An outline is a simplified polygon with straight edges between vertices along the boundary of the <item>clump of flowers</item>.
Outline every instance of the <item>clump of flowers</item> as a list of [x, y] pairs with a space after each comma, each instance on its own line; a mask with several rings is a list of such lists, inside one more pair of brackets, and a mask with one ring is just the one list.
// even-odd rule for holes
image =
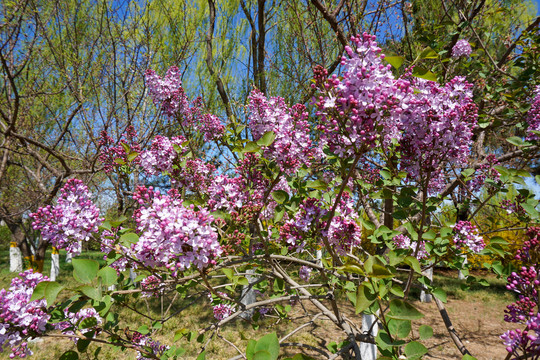
[[27, 270], [11, 281], [11, 285], [8, 290], [0, 289], [0, 352], [3, 352], [6, 347], [11, 349], [10, 358], [18, 357], [23, 358], [33, 353], [28, 349], [26, 340], [31, 337], [39, 336], [45, 333], [46, 329], [46, 325], [51, 316], [46, 313], [47, 304], [45, 299], [29, 301], [35, 288], [40, 282], [50, 280], [46, 277], [39, 273], [34, 273], [33, 270]]
[[540, 85], [535, 87], [534, 93], [534, 97], [532, 101], [531, 107], [528, 112], [526, 119], [529, 126], [528, 129], [529, 132], [527, 136], [527, 140], [534, 140], [536, 141], [540, 139], [540, 135], [530, 132], [533, 131], [540, 131]]
[[486, 157], [485, 161], [481, 164], [479, 168], [477, 169], [475, 177], [467, 184], [472, 191], [479, 191], [484, 184], [486, 179], [490, 179], [496, 182], [500, 182], [500, 173], [496, 169], [492, 168], [499, 163], [494, 154], [491, 154]]
[[400, 127], [403, 133], [399, 147], [402, 154], [402, 168], [408, 172], [410, 178], [420, 183], [429, 179], [431, 183], [430, 187], [433, 192], [440, 191], [444, 184], [441, 170], [448, 162], [458, 166], [466, 166], [472, 142], [473, 131], [477, 123], [477, 108], [472, 99], [472, 85], [467, 82], [464, 77], [456, 77], [443, 87], [435, 82], [417, 78], [411, 79], [412, 85], [415, 89], [414, 97], [409, 99], [407, 109], [402, 112]]
[[[419, 259], [423, 259], [429, 256], [425, 248], [425, 243], [421, 241], [420, 243], [413, 243], [411, 239], [407, 236], [402, 234], [398, 234], [392, 239], [396, 248], [399, 249], [411, 250], [412, 254], [413, 254], [417, 251], [416, 257]], [[418, 252], [416, 249], [418, 246]]]
[[452, 57], [455, 58], [464, 57], [468, 57], [472, 54], [472, 49], [470, 44], [467, 40], [461, 39], [456, 42], [456, 43], [452, 49]]
[[361, 229], [357, 223], [358, 215], [352, 208], [352, 199], [348, 193], [344, 191], [335, 215], [331, 220], [330, 226], [325, 218], [329, 213], [321, 200], [313, 198], [307, 198], [299, 205], [299, 211], [295, 214], [294, 218], [287, 221], [280, 229], [280, 239], [288, 244], [289, 248], [300, 252], [304, 250], [309, 239], [320, 239], [324, 236], [337, 253], [343, 254], [353, 246], [358, 246], [361, 242]]
[[213, 313], [216, 320], [220, 321], [228, 317], [235, 312], [234, 308], [232, 305], [228, 304], [218, 304], [213, 307]]
[[[138, 349], [139, 347], [137, 360], [149, 360], [161, 357], [169, 348], [169, 346], [163, 345], [158, 341], [153, 339], [148, 335], [144, 335], [136, 331], [131, 334], [131, 343], [135, 345]], [[150, 352], [154, 356], [150, 357], [144, 356]]]
[[163, 288], [162, 290], [163, 283], [161, 279], [154, 275], [151, 275], [146, 278], [142, 280], [140, 285], [142, 290], [141, 295], [145, 297], [158, 296], [163, 292]]
[[453, 241], [457, 248], [463, 248], [467, 247], [475, 253], [479, 253], [481, 251], [485, 248], [485, 243], [483, 238], [479, 235], [477, 227], [468, 221], [458, 221], [454, 227], [454, 234]]
[[[103, 163], [104, 171], [108, 173], [126, 164], [132, 163], [137, 164], [139, 163], [139, 159], [137, 155], [141, 152], [141, 146], [136, 142], [137, 134], [133, 126], [131, 125], [127, 127], [118, 144], [114, 145], [114, 141], [104, 129], [101, 133], [99, 144], [100, 148], [99, 160]], [[129, 149], [129, 153], [125, 151]]]
[[101, 331], [101, 324], [104, 322], [94, 308], [87, 308], [81, 309], [74, 313], [67, 308], [63, 310], [67, 320], [59, 323], [55, 324], [55, 329], [61, 330], [63, 334], [72, 335], [74, 336], [72, 339], [76, 344], [79, 338], [75, 336], [75, 332], [77, 330], [88, 338], [92, 333], [92, 337], [98, 335]]
[[193, 266], [202, 269], [215, 263], [215, 258], [219, 256], [222, 252], [216, 231], [211, 227], [213, 218], [205, 208], [195, 212], [193, 204], [186, 208], [175, 192], [171, 191], [168, 195], [162, 195], [156, 190], [152, 199], [134, 214], [140, 236], [138, 242], [132, 246], [134, 256], [146, 266], [151, 268], [160, 267], [166, 267], [171, 271], [173, 276]]
[[183, 144], [186, 140], [182, 137], [174, 137], [170, 139], [166, 137], [157, 135], [154, 139], [150, 149], [145, 151], [140, 154], [140, 164], [147, 173], [151, 175], [156, 175], [164, 172], [171, 173], [173, 170], [173, 166], [179, 157], [178, 151], [183, 152]]
[[102, 223], [103, 219], [99, 216], [99, 210], [94, 204], [91, 199], [92, 194], [88, 190], [87, 186], [80, 180], [76, 179], [70, 179], [60, 191], [60, 195], [55, 206], [50, 205], [39, 208], [37, 212], [29, 215], [34, 219], [32, 226], [35, 230], [40, 230], [44, 240], [51, 242], [52, 245], [60, 249], [66, 249], [69, 253], [77, 254], [81, 251], [79, 241], [88, 241], [93, 233], [98, 232], [98, 226]]
[[308, 282], [311, 276], [312, 268], [308, 266], [301, 266], [299, 270], [299, 276], [303, 281]]
[[313, 159], [321, 156], [321, 150], [313, 145], [312, 141], [309, 134], [309, 125], [307, 121], [308, 113], [305, 106], [298, 104], [289, 109], [283, 98], [273, 97], [267, 99], [265, 95], [257, 90], [253, 90], [249, 97], [249, 125], [252, 134], [255, 141], [259, 140], [265, 133], [270, 131], [274, 133], [275, 137], [273, 143], [266, 147], [264, 154], [268, 159], [276, 161], [282, 171], [288, 174], [293, 174], [303, 165], [310, 166]]
[[507, 306], [504, 317], [505, 321], [513, 323], [520, 323], [525, 325], [525, 329], [521, 329], [509, 330], [502, 335], [501, 338], [506, 346], [506, 350], [512, 355], [512, 359], [533, 358], [537, 358], [540, 354], [540, 325], [539, 302], [538, 290], [540, 286], [540, 272], [538, 271], [539, 259], [539, 253], [540, 227], [532, 227], [527, 230], [527, 235], [529, 239], [524, 242], [522, 247], [518, 252], [516, 256], [516, 260], [521, 261], [523, 266], [517, 272], [513, 272], [507, 279], [507, 289], [518, 293], [518, 300]]
[[175, 66], [171, 66], [168, 70], [165, 76], [162, 78], [149, 68], [146, 73], [146, 83], [150, 97], [151, 97], [156, 105], [160, 106], [161, 110], [169, 117], [175, 117], [185, 129], [192, 129], [203, 134], [206, 141], [214, 140], [220, 137], [224, 132], [225, 128], [218, 117], [210, 114], [204, 114], [202, 110], [202, 99], [198, 98], [190, 103], [182, 86], [180, 70]]
[[408, 108], [407, 103], [412, 91], [409, 81], [400, 79], [395, 79], [391, 70], [391, 65], [383, 64], [384, 55], [375, 40], [375, 36], [365, 33], [351, 38], [354, 47], [345, 47], [349, 58], [343, 57], [341, 64], [345, 67], [342, 80], [335, 75], [326, 81], [327, 73], [324, 69], [315, 69], [315, 79], [321, 93], [319, 97], [315, 99], [321, 121], [317, 129], [321, 132], [321, 139], [322, 145], [328, 145], [331, 151], [339, 155], [351, 156], [355, 154], [362, 153], [375, 146], [377, 139], [381, 138], [382, 142], [387, 145], [391, 143], [393, 139], [399, 140], [400, 136], [399, 128], [401, 113]]

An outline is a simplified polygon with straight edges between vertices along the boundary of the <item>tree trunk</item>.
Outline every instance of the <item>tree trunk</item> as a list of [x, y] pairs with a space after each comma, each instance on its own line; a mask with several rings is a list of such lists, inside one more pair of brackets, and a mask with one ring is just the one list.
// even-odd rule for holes
[[53, 247], [52, 250], [51, 257], [51, 261], [50, 280], [55, 282], [59, 274], [59, 253], [57, 248]]
[[[369, 315], [364, 313], [362, 316], [362, 333], [367, 334], [372, 334], [375, 338], [378, 332], [377, 316], [370, 314]], [[360, 354], [362, 360], [376, 360], [377, 356], [377, 348], [376, 344], [362, 342], [360, 345]]]
[[21, 251], [18, 246], [16, 242], [11, 242], [10, 245], [10, 272], [18, 272], [16, 273], [22, 272], [23, 268], [23, 264]]
[[[432, 300], [432, 295], [427, 293], [426, 293], [424, 284], [422, 287], [423, 288], [420, 295], [420, 301], [426, 303], [430, 303]], [[426, 271], [423, 272], [424, 276], [427, 276], [432, 282], [433, 278], [433, 266], [429, 267]]]

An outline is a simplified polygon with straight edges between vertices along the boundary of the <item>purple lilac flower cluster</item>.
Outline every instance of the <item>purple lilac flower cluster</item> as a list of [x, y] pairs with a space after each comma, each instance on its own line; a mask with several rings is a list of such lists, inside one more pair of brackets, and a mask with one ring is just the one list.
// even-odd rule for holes
[[102, 223], [103, 219], [99, 217], [99, 210], [94, 204], [91, 199], [91, 194], [88, 190], [87, 186], [80, 180], [76, 179], [70, 179], [60, 191], [60, 195], [55, 206], [48, 206], [39, 208], [37, 212], [29, 215], [34, 219], [32, 226], [35, 230], [40, 230], [44, 240], [50, 241], [52, 245], [60, 249], [66, 249], [69, 253], [77, 254], [81, 251], [79, 241], [88, 241], [93, 233], [98, 232], [98, 226]]
[[153, 268], [158, 267], [166, 267], [171, 271], [173, 276], [189, 268], [193, 265], [201, 269], [215, 263], [215, 258], [219, 256], [222, 252], [216, 231], [211, 227], [213, 218], [205, 208], [195, 212], [193, 205], [185, 207], [179, 197], [171, 190], [168, 195], [162, 195], [157, 191], [153, 192], [153, 198], [134, 214], [140, 236], [138, 242], [132, 246], [133, 255], [146, 266]]
[[163, 294], [163, 287], [162, 289], [163, 284], [162, 280], [158, 277], [154, 275], [151, 275], [141, 281], [140, 285], [142, 290], [141, 295], [144, 297], [159, 296], [162, 292]]
[[454, 236], [453, 241], [457, 248], [463, 248], [467, 247], [475, 253], [479, 253], [481, 251], [485, 248], [485, 243], [483, 238], [479, 235], [477, 227], [468, 221], [458, 221], [454, 227]]
[[477, 108], [472, 99], [472, 85], [466, 82], [463, 77], [456, 77], [442, 88], [438, 83], [417, 78], [411, 79], [412, 85], [415, 89], [415, 95], [409, 99], [407, 108], [402, 114], [400, 127], [403, 132], [400, 147], [402, 154], [402, 168], [408, 172], [410, 177], [419, 182], [427, 178], [436, 178], [443, 174], [441, 170], [445, 163], [452, 162], [459, 166], [466, 166], [474, 130], [477, 120]]
[[136, 142], [137, 135], [134, 128], [131, 124], [122, 135], [118, 145], [114, 145], [114, 141], [105, 130], [102, 130], [99, 145], [101, 148], [99, 156], [99, 159], [102, 163], [104, 167], [104, 171], [108, 173], [118, 168], [123, 164], [127, 164], [131, 162], [135, 164], [139, 164], [139, 157], [137, 156], [130, 161], [129, 155], [126, 151], [126, 148], [130, 149], [131, 154], [141, 153], [141, 146]]
[[399, 128], [401, 113], [408, 108], [408, 100], [413, 92], [408, 81], [394, 78], [390, 65], [383, 64], [384, 57], [373, 36], [365, 33], [351, 39], [354, 45], [354, 49], [348, 46], [345, 49], [350, 58], [343, 57], [341, 64], [346, 68], [341, 80], [335, 75], [326, 81], [319, 79], [324, 76], [324, 72], [317, 71], [315, 75], [322, 94], [316, 101], [321, 122], [317, 129], [321, 132], [322, 145], [328, 145], [331, 151], [339, 155], [351, 156], [355, 154], [362, 153], [376, 145], [377, 138], [382, 137], [382, 142], [387, 145], [394, 139], [400, 139]]
[[467, 184], [472, 191], [479, 191], [484, 184], [486, 179], [488, 178], [496, 182], [500, 182], [500, 173], [495, 169], [493, 167], [498, 164], [498, 160], [494, 154], [489, 154], [484, 161], [476, 171], [476, 176]]
[[309, 282], [311, 276], [312, 268], [308, 266], [301, 266], [299, 270], [299, 278], [306, 282]]
[[[64, 310], [64, 314], [67, 320], [54, 325], [55, 329], [61, 330], [63, 334], [72, 335], [74, 336], [72, 339], [76, 344], [79, 338], [75, 336], [76, 329], [86, 337], [99, 335], [103, 321], [102, 319], [94, 308], [87, 308], [81, 309], [74, 313], [67, 308]], [[87, 327], [81, 328], [85, 323], [82, 321], [91, 318], [95, 319], [95, 322], [89, 322], [94, 324]]]
[[179, 159], [179, 155], [175, 147], [176, 146], [182, 153], [184, 149], [183, 144], [186, 140], [182, 137], [174, 137], [170, 139], [166, 137], [157, 135], [154, 139], [150, 149], [145, 151], [140, 154], [140, 164], [147, 173], [151, 175], [156, 175], [163, 172], [172, 173], [174, 163]]
[[39, 273], [34, 273], [33, 270], [28, 270], [19, 274], [19, 277], [12, 279], [10, 288], [8, 290], [0, 289], [0, 352], [3, 352], [6, 347], [11, 349], [10, 358], [18, 357], [23, 358], [33, 353], [28, 349], [26, 340], [30, 337], [41, 335], [45, 333], [46, 329], [46, 325], [51, 316], [46, 313], [47, 304], [45, 299], [29, 302], [34, 290], [38, 283], [49, 280], [48, 278]]
[[452, 49], [452, 57], [455, 58], [464, 57], [468, 57], [472, 54], [472, 49], [470, 44], [467, 40], [461, 39], [456, 42], [456, 43]]
[[[142, 334], [136, 331], [134, 331], [131, 336], [131, 343], [139, 348], [137, 360], [150, 360], [154, 359], [159, 358], [169, 349], [169, 346], [163, 345], [157, 340], [153, 340], [150, 336]], [[143, 356], [149, 352], [155, 356], [149, 357]]]
[[522, 248], [517, 252], [516, 260], [521, 261], [523, 265], [518, 272], [514, 272], [507, 278], [507, 289], [518, 293], [518, 300], [506, 307], [504, 320], [508, 322], [525, 324], [525, 329], [521, 329], [509, 330], [502, 335], [501, 338], [506, 346], [506, 350], [512, 355], [512, 359], [531, 358], [537, 358], [540, 354], [540, 326], [539, 299], [538, 290], [540, 286], [540, 273], [538, 270], [540, 259], [539, 249], [540, 231], [540, 227], [530, 227], [527, 231], [527, 235], [529, 239], [524, 242]]
[[289, 249], [294, 249], [298, 252], [303, 251], [307, 244], [307, 240], [312, 239], [320, 239], [321, 237], [326, 237], [330, 245], [332, 245], [335, 251], [341, 254], [345, 253], [350, 247], [359, 245], [361, 241], [361, 229], [357, 222], [359, 215], [353, 210], [352, 203], [352, 199], [348, 193], [344, 191], [342, 198], [330, 225], [327, 232], [326, 229], [328, 223], [322, 219], [330, 212], [325, 207], [322, 201], [314, 198], [308, 198], [304, 200], [294, 218], [287, 221], [280, 229], [280, 239], [289, 245]]
[[149, 68], [146, 73], [146, 83], [150, 96], [156, 105], [160, 106], [161, 110], [168, 116], [172, 117], [176, 116], [184, 128], [189, 129], [193, 129], [203, 134], [205, 141], [217, 140], [224, 132], [225, 128], [218, 117], [210, 114], [203, 114], [202, 107], [202, 98], [197, 98], [190, 104], [182, 86], [180, 70], [175, 66], [171, 66], [168, 70], [165, 76], [162, 78]]
[[527, 136], [527, 140], [536, 140], [534, 141], [540, 140], [540, 136], [531, 132], [532, 131], [540, 131], [540, 85], [535, 87], [534, 93], [534, 97], [532, 101], [531, 107], [528, 112], [526, 120], [527, 120], [529, 126], [528, 129], [529, 132]]
[[418, 247], [417, 258], [420, 260], [428, 257], [429, 256], [425, 248], [425, 243], [421, 241], [420, 243], [413, 243], [411, 239], [407, 235], [399, 234], [392, 239], [396, 248], [401, 249], [411, 250], [413, 255], [416, 250], [417, 245]]
[[525, 202], [526, 198], [523, 195], [519, 194], [512, 200], [502, 200], [500, 203], [501, 208], [505, 210], [506, 210], [507, 214], [509, 215], [513, 214], [519, 218], [522, 217], [526, 216], [527, 214], [525, 210], [521, 205], [521, 203]]
[[288, 174], [293, 174], [303, 165], [310, 166], [313, 159], [319, 158], [322, 154], [321, 150], [313, 145], [312, 141], [309, 134], [309, 125], [307, 121], [308, 114], [305, 106], [298, 104], [289, 109], [283, 98], [273, 97], [267, 99], [265, 95], [257, 90], [253, 90], [249, 97], [249, 125], [254, 141], [259, 140], [266, 132], [271, 131], [276, 135], [275, 139], [273, 143], [265, 149], [264, 155], [271, 160], [275, 160], [281, 169]]
[[[221, 302], [224, 301], [217, 296], [215, 296], [211, 293], [209, 293], [208, 296], [210, 300], [210, 303], [213, 309], [213, 314], [216, 320], [220, 321], [228, 317], [236, 311], [236, 307], [234, 305]], [[222, 297], [227, 298], [226, 294], [222, 292], [216, 292]]]

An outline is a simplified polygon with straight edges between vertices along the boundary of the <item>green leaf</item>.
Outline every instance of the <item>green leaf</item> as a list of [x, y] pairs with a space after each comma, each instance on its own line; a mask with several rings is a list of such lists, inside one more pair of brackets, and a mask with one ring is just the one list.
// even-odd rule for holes
[[282, 204], [286, 202], [289, 198], [289, 197], [288, 193], [282, 190], [276, 190], [272, 192], [272, 196], [273, 198], [277, 203]]
[[139, 237], [137, 234], [133, 233], [124, 233], [120, 238], [120, 242], [132, 244], [138, 243]]
[[426, 47], [419, 55], [419, 58], [422, 59], [434, 59], [438, 58], [438, 54], [432, 49], [430, 47]]
[[414, 341], [409, 343], [405, 346], [405, 347], [404, 351], [408, 358], [409, 359], [418, 359], [428, 352], [428, 350], [425, 346], [418, 342]]
[[81, 329], [88, 329], [93, 327], [97, 325], [98, 324], [97, 319], [93, 316], [86, 318], [81, 321], [78, 327]]
[[534, 218], [538, 218], [539, 214], [535, 207], [527, 203], [522, 203], [521, 205], [526, 212], [532, 217]]
[[312, 181], [308, 181], [307, 183], [307, 187], [319, 190], [326, 190], [327, 186], [327, 185], [324, 181], [320, 180], [316, 180]]
[[275, 332], [274, 333], [268, 334], [259, 339], [256, 344], [254, 350], [254, 360], [257, 359], [257, 353], [262, 352], [267, 352], [270, 357], [263, 359], [273, 360], [277, 359], [279, 355], [279, 341]]
[[257, 343], [257, 341], [250, 339], [248, 342], [248, 344], [246, 350], [246, 356], [248, 360], [252, 360], [255, 352], [255, 347]]
[[435, 239], [437, 234], [436, 233], [433, 229], [430, 229], [430, 230], [422, 234], [422, 238], [426, 240], [431, 240]]
[[256, 351], [253, 355], [253, 360], [273, 360], [278, 358], [273, 358], [269, 351], [263, 350], [258, 350], [260, 351]]
[[73, 275], [76, 281], [86, 284], [91, 283], [93, 279], [95, 279], [99, 270], [99, 264], [97, 261], [88, 259], [73, 259], [72, 261], [73, 269], [74, 267]]
[[478, 359], [468, 354], [465, 354], [462, 358], [462, 360], [476, 360]]
[[252, 152], [256, 152], [260, 150], [260, 146], [258, 146], [255, 142], [249, 141], [245, 146], [243, 150], [244, 153], [248, 152], [248, 153]]
[[81, 353], [85, 352], [87, 349], [91, 341], [88, 339], [83, 339], [79, 338], [77, 342], [77, 350]]
[[276, 134], [272, 131], [268, 131], [257, 141], [257, 145], [264, 146], [270, 146], [274, 141], [276, 137]]
[[236, 283], [240, 285], [246, 286], [249, 285], [249, 282], [247, 278], [242, 276], [236, 278]]
[[404, 262], [412, 268], [416, 273], [420, 274], [422, 273], [419, 261], [415, 257], [411, 256], [407, 256], [404, 261]]
[[433, 335], [433, 330], [430, 326], [426, 325], [421, 325], [419, 329], [419, 333], [420, 337], [421, 340], [425, 340], [431, 338]]
[[415, 67], [412, 74], [413, 76], [427, 80], [436, 82], [437, 81], [437, 77], [435, 74], [428, 70], [422, 67]]
[[101, 289], [97, 288], [88, 285], [84, 285], [78, 288], [84, 295], [85, 295], [92, 299], [97, 301], [101, 301], [102, 299]]
[[507, 137], [506, 141], [513, 145], [517, 146], [519, 147], [524, 145], [524, 140], [523, 142], [522, 138], [515, 136], [513, 136], [508, 138]]
[[383, 59], [385, 60], [396, 69], [399, 69], [402, 65], [405, 59], [401, 56], [387, 56]]
[[373, 294], [369, 288], [363, 284], [358, 287], [356, 295], [356, 299], [355, 310], [356, 314], [363, 312], [371, 306], [375, 302], [376, 298], [376, 294]]
[[77, 352], [72, 350], [69, 350], [65, 352], [60, 356], [59, 360], [78, 360], [79, 358], [79, 356]]
[[390, 332], [390, 334], [399, 338], [407, 338], [411, 331], [412, 326], [411, 325], [411, 321], [409, 320], [403, 320], [391, 319], [388, 321], [388, 325]]
[[98, 277], [102, 279], [102, 284], [106, 286], [110, 286], [116, 284], [118, 279], [117, 271], [110, 267], [104, 267], [98, 271]]
[[233, 269], [227, 268], [223, 268], [222, 271], [226, 277], [230, 280], [232, 280], [234, 276], [234, 272]]
[[197, 357], [196, 360], [205, 360], [205, 351], [201, 352]]
[[44, 295], [48, 306], [52, 306], [54, 303], [59, 293], [64, 287], [58, 283], [57, 282], [49, 281], [51, 282], [46, 282], [47, 284]]
[[447, 295], [445, 291], [443, 289], [439, 288], [435, 288], [434, 290], [433, 288], [432, 294], [436, 297], [441, 301], [445, 303], [447, 302]]
[[394, 299], [390, 301], [390, 312], [388, 313], [388, 317], [393, 319], [404, 320], [416, 320], [424, 317], [424, 314], [418, 311], [414, 306], [407, 302], [403, 300], [399, 299]]
[[29, 301], [33, 301], [41, 299], [45, 297], [45, 290], [48, 284], [46, 283], [48, 282], [39, 282], [34, 289], [31, 297]]

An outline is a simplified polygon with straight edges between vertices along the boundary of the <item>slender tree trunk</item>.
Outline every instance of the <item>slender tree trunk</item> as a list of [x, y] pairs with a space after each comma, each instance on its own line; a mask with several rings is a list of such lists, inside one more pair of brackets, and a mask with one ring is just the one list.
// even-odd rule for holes
[[23, 268], [23, 264], [21, 251], [16, 242], [11, 242], [10, 245], [10, 272], [18, 272], [16, 273], [22, 272]]
[[[378, 332], [377, 316], [369, 314], [370, 315], [363, 313], [362, 316], [362, 332], [365, 333], [371, 334], [374, 336], [376, 336]], [[377, 356], [377, 348], [376, 344], [367, 343], [363, 341], [360, 345], [360, 354], [362, 360], [376, 360]]]
[[55, 282], [59, 274], [59, 253], [57, 248], [53, 247], [52, 250], [51, 257], [51, 261], [50, 280]]
[[[423, 284], [422, 286], [422, 290], [420, 296], [420, 301], [426, 303], [430, 303], [432, 300], [432, 295], [427, 293], [425, 290], [425, 286]], [[432, 281], [433, 279], [433, 267], [431, 267], [422, 273], [426, 276]]]

